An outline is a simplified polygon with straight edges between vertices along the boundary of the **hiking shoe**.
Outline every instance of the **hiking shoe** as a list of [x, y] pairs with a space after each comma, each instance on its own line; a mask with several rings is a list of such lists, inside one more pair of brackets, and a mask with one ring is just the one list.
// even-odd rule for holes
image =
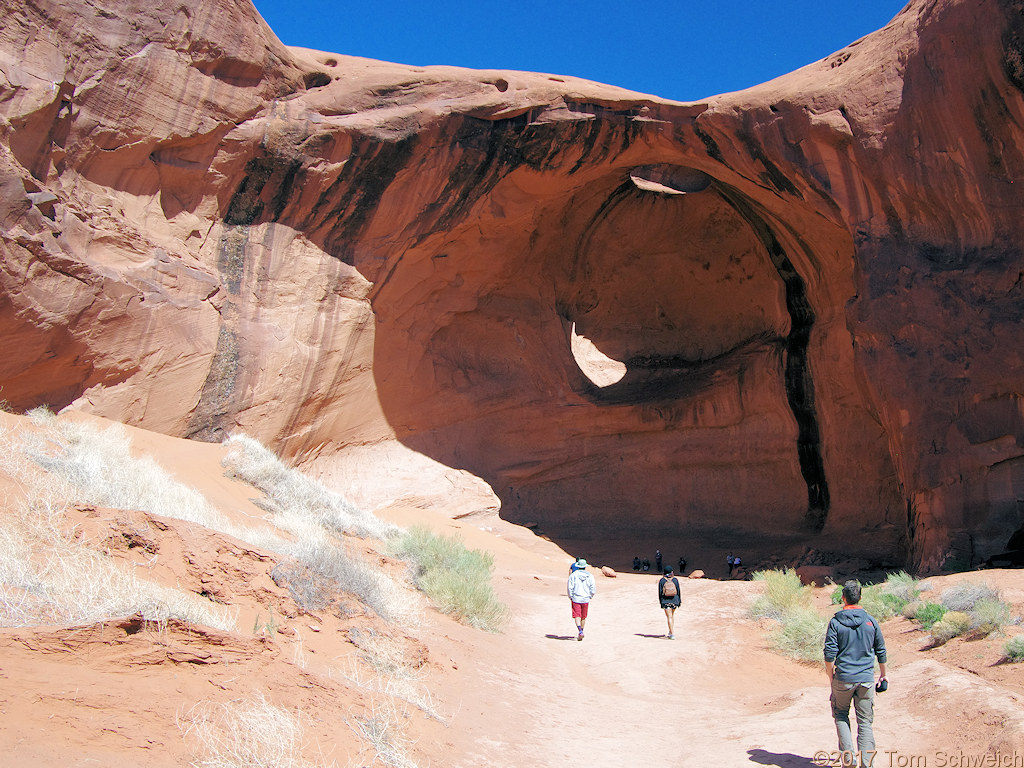
[[584, 638], [584, 634], [582, 630], [581, 630], [578, 635], [578, 641], [582, 641]]
[[674, 634], [671, 633], [667, 635], [667, 638], [671, 640], [674, 639]]

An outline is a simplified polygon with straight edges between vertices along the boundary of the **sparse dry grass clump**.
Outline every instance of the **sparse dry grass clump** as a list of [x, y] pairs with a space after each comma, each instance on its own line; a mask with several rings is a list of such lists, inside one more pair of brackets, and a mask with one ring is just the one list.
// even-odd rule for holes
[[46, 482], [67, 501], [91, 504], [115, 509], [138, 510], [189, 521], [223, 531], [226, 523], [201, 493], [177, 481], [149, 456], [133, 457], [127, 431], [121, 424], [114, 424], [102, 429], [91, 423], [57, 417], [45, 409], [36, 409], [29, 414], [38, 431], [24, 433], [19, 452], [47, 474]]
[[196, 706], [177, 721], [185, 737], [196, 741], [197, 758], [190, 764], [196, 768], [314, 768], [325, 764], [321, 762], [312, 763], [302, 758], [303, 740], [303, 728], [301, 715], [269, 703], [261, 692], [246, 698], [218, 705], [206, 702]]
[[163, 623], [172, 618], [225, 630], [234, 630], [236, 618], [233, 611], [192, 593], [140, 579], [131, 571], [77, 540], [64, 521], [64, 508], [50, 506], [37, 499], [23, 503], [17, 516], [8, 517], [0, 531], [0, 626], [22, 626], [44, 624], [86, 624], [139, 613], [148, 621]]
[[[45, 409], [37, 409], [30, 414], [36, 432], [26, 432], [18, 443], [7, 440], [0, 451], [0, 467], [21, 481], [34, 495], [66, 503], [86, 503], [116, 509], [139, 510], [167, 517], [188, 520], [297, 560], [311, 581], [304, 596], [293, 579], [289, 588], [299, 605], [307, 609], [312, 593], [349, 591], [387, 620], [413, 615], [413, 610], [395, 582], [348, 552], [339, 538], [343, 530], [384, 535], [393, 529], [368, 513], [361, 512], [298, 472], [285, 469], [270, 452], [250, 438], [235, 438], [234, 460], [237, 474], [252, 477], [273, 492], [268, 505], [274, 513], [273, 523], [292, 537], [289, 541], [267, 529], [236, 526], [212, 506], [201, 493], [180, 483], [149, 457], [133, 457], [127, 430], [117, 423], [102, 429], [90, 423], [57, 417]], [[33, 602], [17, 592], [7, 598], [9, 614], [24, 613]], [[0, 547], [12, 548], [13, 542], [0, 543]]]
[[149, 456], [135, 457], [131, 451], [131, 442], [127, 431], [120, 423], [101, 428], [94, 424], [56, 416], [45, 408], [36, 408], [28, 414], [36, 430], [23, 433], [19, 442], [5, 440], [0, 453], [0, 468], [19, 480], [35, 494], [59, 500], [61, 504], [83, 503], [120, 510], [135, 510], [196, 523], [227, 534], [253, 545], [275, 549], [282, 545], [283, 539], [267, 531], [235, 525], [214, 508], [200, 492], [178, 481]]
[[178, 485], [150, 461], [139, 464], [128, 452], [124, 430], [116, 427], [101, 431], [89, 425], [63, 421], [38, 408], [31, 417], [41, 431], [24, 435], [16, 443], [7, 432], [0, 436], [0, 469], [20, 482], [22, 498], [7, 503], [9, 513], [0, 529], [0, 624], [7, 626], [90, 623], [140, 613], [146, 620], [161, 623], [173, 618], [225, 630], [234, 629], [236, 616], [229, 609], [189, 592], [139, 579], [130, 569], [80, 541], [66, 519], [68, 504], [75, 501], [110, 506], [123, 503], [126, 508], [140, 508], [147, 493], [154, 497], [165, 495], [186, 514], [198, 521], [210, 513], [204, 499], [195, 492]]
[[224, 441], [229, 450], [222, 463], [233, 474], [263, 492], [266, 497], [263, 501], [265, 508], [279, 518], [285, 519], [296, 515], [310, 519], [335, 533], [382, 539], [398, 531], [395, 527], [377, 518], [371, 513], [361, 509], [298, 470], [287, 468], [276, 455], [253, 438], [236, 433]]
[[368, 564], [359, 556], [351, 553], [342, 541], [346, 535], [383, 539], [395, 534], [398, 529], [350, 503], [341, 496], [295, 469], [289, 469], [274, 454], [253, 438], [236, 433], [225, 441], [228, 451], [222, 463], [232, 475], [250, 484], [265, 495], [258, 503], [272, 514], [274, 524], [293, 538], [277, 549], [295, 560], [278, 574], [302, 610], [316, 610], [332, 603], [332, 593], [344, 591], [352, 594], [386, 620], [413, 620], [416, 608], [398, 585], [384, 573]]
[[[305, 534], [298, 534], [295, 543], [289, 547], [289, 552], [305, 569], [306, 584], [302, 584], [302, 578], [295, 579], [289, 588], [294, 598], [299, 588], [311, 595], [319, 591], [323, 596], [343, 590], [353, 595], [387, 621], [401, 620], [410, 621], [415, 619], [415, 606], [400, 586], [383, 572], [366, 563], [361, 557], [349, 554], [343, 546], [328, 536], [320, 529], [313, 528]], [[328, 603], [334, 601], [328, 596]]]
[[392, 768], [416, 768], [416, 764], [409, 753], [412, 744], [405, 734], [402, 724], [404, 716], [392, 702], [374, 703], [370, 714], [352, 717], [349, 723], [355, 732], [371, 744], [375, 752], [375, 759]]
[[506, 618], [507, 609], [497, 598], [491, 582], [493, 559], [490, 554], [479, 550], [469, 550], [458, 537], [440, 536], [421, 526], [415, 526], [403, 534], [395, 545], [397, 554], [412, 563], [416, 583], [437, 605], [441, 611], [471, 626], [493, 632], [498, 631]]

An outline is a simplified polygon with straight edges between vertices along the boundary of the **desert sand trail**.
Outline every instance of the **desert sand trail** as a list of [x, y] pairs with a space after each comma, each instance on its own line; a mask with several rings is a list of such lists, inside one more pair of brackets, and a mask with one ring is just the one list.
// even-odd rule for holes
[[[605, 768], [659, 764], [693, 767], [771, 765], [787, 768], [809, 767], [816, 752], [836, 749], [835, 732], [828, 708], [828, 689], [822, 669], [789, 661], [768, 650], [762, 631], [745, 615], [759, 588], [752, 582], [680, 579], [682, 607], [676, 614], [675, 640], [667, 640], [665, 616], [657, 604], [657, 575], [631, 573], [608, 579], [593, 567], [597, 588], [583, 642], [577, 642], [564, 585], [572, 559], [554, 545], [496, 520], [483, 535], [472, 523], [452, 524], [470, 545], [495, 550], [498, 588], [513, 614], [503, 634], [460, 648], [459, 656], [475, 658], [472, 667], [458, 669], [463, 678], [462, 704], [450, 720], [445, 764], [465, 768], [480, 766], [549, 766], [584, 765]], [[878, 700], [875, 732], [879, 749], [919, 755], [933, 739], [932, 723], [913, 716], [901, 705], [904, 694], [888, 694]], [[899, 668], [890, 668], [890, 678], [900, 681]]]

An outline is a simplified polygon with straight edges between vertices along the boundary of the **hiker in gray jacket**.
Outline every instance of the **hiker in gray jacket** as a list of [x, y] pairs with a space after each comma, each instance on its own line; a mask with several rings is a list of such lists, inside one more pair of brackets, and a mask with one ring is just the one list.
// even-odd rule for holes
[[843, 765], [853, 765], [855, 756], [849, 715], [850, 703], [854, 705], [857, 721], [857, 751], [861, 758], [861, 765], [870, 765], [869, 754], [876, 749], [872, 726], [875, 685], [874, 663], [877, 657], [880, 671], [879, 690], [887, 688], [886, 665], [887, 656], [884, 640], [878, 621], [858, 605], [861, 595], [861, 584], [852, 579], [843, 585], [843, 607], [831, 619], [827, 628], [823, 651], [826, 669], [831, 685], [831, 707], [839, 742], [839, 748], [844, 754]]
[[586, 570], [588, 565], [585, 559], [578, 558], [568, 579], [567, 586], [567, 593], [572, 605], [572, 615], [578, 629], [578, 641], [582, 641], [584, 637], [584, 628], [588, 612], [589, 604], [596, 591], [596, 585], [593, 576]]

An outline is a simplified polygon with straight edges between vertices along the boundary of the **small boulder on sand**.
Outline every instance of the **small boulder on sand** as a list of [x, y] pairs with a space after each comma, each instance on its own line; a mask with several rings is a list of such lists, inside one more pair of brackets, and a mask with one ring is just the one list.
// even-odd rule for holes
[[704, 570], [696, 569], [690, 573], [687, 578], [692, 579], [700, 579], [705, 577]]
[[600, 570], [603, 576], [610, 578], [616, 578], [617, 574], [615, 570], [608, 566], [602, 566]]

